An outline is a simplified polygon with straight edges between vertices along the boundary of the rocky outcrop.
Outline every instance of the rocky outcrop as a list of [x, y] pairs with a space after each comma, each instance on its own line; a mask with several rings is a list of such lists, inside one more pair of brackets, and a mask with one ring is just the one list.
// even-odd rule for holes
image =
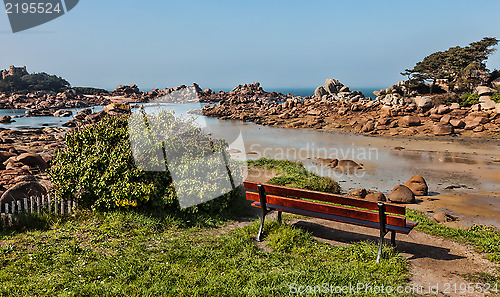
[[107, 116], [120, 116], [127, 115], [131, 113], [131, 109], [130, 105], [117, 103], [113, 103], [104, 107], [102, 111], [96, 113], [92, 113], [90, 109], [85, 109], [76, 115], [75, 114], [75, 118], [69, 121], [62, 126], [72, 128], [77, 127], [84, 127], [91, 124], [98, 122], [102, 119]]
[[132, 94], [136, 94], [140, 93], [140, 90], [136, 84], [130, 84], [128, 85], [119, 85], [113, 90], [112, 94], [116, 96], [120, 96]]
[[251, 121], [258, 124], [289, 128], [308, 128], [326, 130], [343, 130], [372, 135], [393, 135], [415, 136], [419, 135], [454, 136], [462, 135], [473, 136], [500, 135], [500, 105], [496, 104], [487, 109], [482, 107], [486, 104], [469, 107], [461, 107], [456, 103], [448, 105], [440, 104], [434, 95], [428, 96], [404, 97], [408, 90], [404, 91], [404, 85], [398, 85], [374, 93], [380, 96], [374, 100], [367, 98], [351, 100], [359, 95], [336, 80], [328, 79], [323, 86], [317, 88], [314, 96], [309, 96], [304, 98], [296, 97], [267, 96], [260, 93], [260, 85], [254, 84], [250, 87], [243, 85], [233, 89], [232, 94], [226, 93], [220, 93], [219, 99], [223, 99], [220, 103], [202, 107], [203, 115], [232, 120]]
[[265, 103], [278, 102], [283, 102], [289, 99], [293, 99], [295, 97], [289, 94], [284, 94], [276, 92], [267, 92], [261, 87], [259, 82], [255, 82], [251, 84], [245, 84], [239, 85], [233, 89], [229, 92], [220, 91], [216, 93], [209, 89], [207, 89], [201, 92], [198, 92], [198, 97], [201, 102], [210, 102], [208, 103], [228, 101], [235, 102], [261, 102]]
[[319, 86], [315, 91], [314, 96], [326, 102], [333, 102], [337, 101], [348, 102], [356, 102], [370, 100], [369, 98], [365, 98], [361, 91], [350, 91], [349, 87], [343, 84], [335, 79], [326, 79], [324, 86]]

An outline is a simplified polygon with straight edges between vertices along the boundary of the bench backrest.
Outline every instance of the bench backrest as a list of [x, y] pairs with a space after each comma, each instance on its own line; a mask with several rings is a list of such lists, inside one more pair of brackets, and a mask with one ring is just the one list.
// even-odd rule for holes
[[[328, 214], [374, 222], [379, 222], [378, 203], [361, 199], [340, 195], [286, 187], [245, 181], [244, 184], [246, 191], [246, 199], [252, 201], [259, 202], [258, 184], [261, 184], [265, 191], [267, 203], [282, 206], [313, 211]], [[406, 227], [405, 208], [404, 206], [388, 203], [384, 203], [386, 214], [386, 224], [401, 227]], [[315, 200], [314, 202], [301, 199]], [[328, 202], [327, 203], [315, 202], [316, 201]], [[338, 205], [327, 204], [332, 203]]]

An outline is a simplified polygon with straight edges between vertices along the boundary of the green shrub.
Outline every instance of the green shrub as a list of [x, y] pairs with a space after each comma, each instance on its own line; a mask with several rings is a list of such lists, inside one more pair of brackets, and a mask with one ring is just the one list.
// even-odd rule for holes
[[464, 93], [466, 94], [463, 94], [460, 100], [460, 106], [463, 107], [468, 107], [479, 103], [479, 95], [476, 93], [472, 94], [468, 93]]
[[[66, 135], [67, 148], [58, 152], [54, 158], [52, 167], [49, 172], [53, 183], [53, 191], [57, 198], [76, 198], [83, 207], [101, 210], [124, 209], [138, 208], [142, 207], [170, 213], [180, 213], [180, 208], [169, 171], [157, 172], [144, 171], [135, 165], [128, 133], [129, 115], [121, 117], [106, 117], [101, 121], [86, 128]], [[196, 154], [206, 150], [211, 147], [211, 152], [220, 151], [227, 144], [222, 140], [214, 140], [190, 123], [176, 119], [170, 112], [162, 112], [156, 117], [149, 117], [151, 123], [163, 124], [167, 131], [184, 131], [163, 145], [178, 151], [182, 158], [175, 161], [186, 165], [186, 172], [199, 164], [188, 162], [195, 160]], [[236, 190], [232, 192], [205, 203], [181, 210], [183, 214], [201, 213], [218, 214], [230, 206], [230, 202], [236, 195]], [[199, 182], [194, 184], [192, 191], [201, 196], [213, 189], [214, 185]], [[184, 145], [190, 145], [189, 155], [182, 151]], [[133, 119], [130, 123], [130, 129], [138, 129]], [[161, 160], [164, 164], [168, 168], [167, 160]], [[179, 173], [182, 177], [184, 172]], [[185, 183], [194, 182], [190, 180]]]
[[491, 100], [492, 100], [497, 103], [500, 103], [500, 93], [496, 93], [491, 96]]

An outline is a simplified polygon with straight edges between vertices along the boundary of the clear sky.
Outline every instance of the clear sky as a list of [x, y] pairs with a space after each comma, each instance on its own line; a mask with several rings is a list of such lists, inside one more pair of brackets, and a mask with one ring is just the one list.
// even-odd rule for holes
[[[325, 78], [335, 78], [352, 87], [387, 87], [405, 78], [398, 74], [431, 53], [458, 45], [464, 46], [486, 36], [500, 38], [500, 0], [464, 1], [460, 0], [378, 1], [373, 0], [329, 1], [272, 1], [251, 1], [185, 0], [181, 1], [81, 0], [73, 10], [53, 21], [27, 31], [12, 34], [4, 9], [0, 16], [0, 69], [14, 65], [27, 65], [29, 72], [46, 72], [64, 77], [74, 86], [91, 86], [111, 89], [120, 84], [136, 83], [141, 89], [162, 88], [197, 82], [203, 88], [232, 88], [238, 84], [259, 81], [265, 89], [315, 87], [324, 83]], [[495, 52], [487, 63], [490, 69], [500, 69], [500, 52]]]

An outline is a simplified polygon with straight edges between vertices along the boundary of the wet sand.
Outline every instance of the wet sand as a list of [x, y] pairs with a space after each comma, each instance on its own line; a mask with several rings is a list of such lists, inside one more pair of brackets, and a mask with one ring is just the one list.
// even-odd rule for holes
[[[445, 223], [458, 227], [466, 227], [475, 224], [490, 225], [500, 228], [500, 142], [496, 141], [474, 140], [446, 138], [426, 139], [413, 139], [394, 137], [372, 137], [340, 132], [326, 132], [314, 130], [278, 128], [260, 126], [255, 124], [207, 119], [210, 123], [207, 129], [214, 137], [231, 138], [226, 135], [234, 135], [235, 130], [241, 130], [245, 145], [235, 143], [230, 147], [242, 151], [232, 155], [238, 159], [256, 159], [262, 157], [296, 160], [302, 161], [308, 169], [321, 175], [333, 177], [341, 186], [344, 194], [354, 189], [364, 188], [389, 194], [396, 185], [405, 183], [412, 175], [422, 175], [429, 185], [429, 196], [419, 197], [417, 203], [409, 207], [429, 212], [429, 215], [440, 212], [448, 212], [459, 219], [455, 222]], [[342, 172], [326, 167], [315, 160], [318, 158], [351, 159], [363, 164], [365, 169], [352, 173]]]

